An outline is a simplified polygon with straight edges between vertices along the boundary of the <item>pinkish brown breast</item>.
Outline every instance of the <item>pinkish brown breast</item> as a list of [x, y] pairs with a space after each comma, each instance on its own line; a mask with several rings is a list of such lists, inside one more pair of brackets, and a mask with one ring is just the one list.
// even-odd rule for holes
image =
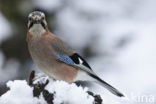
[[45, 73], [49, 75], [51, 77], [55, 79], [67, 81], [65, 82], [72, 82], [75, 77], [76, 77], [77, 73], [77, 69], [71, 66], [69, 66], [63, 63], [58, 60], [57, 59], [55, 55], [55, 52], [50, 43], [53, 39], [53, 37], [44, 35], [43, 36], [36, 39], [33, 39], [29, 40], [28, 45], [29, 51], [35, 64]]

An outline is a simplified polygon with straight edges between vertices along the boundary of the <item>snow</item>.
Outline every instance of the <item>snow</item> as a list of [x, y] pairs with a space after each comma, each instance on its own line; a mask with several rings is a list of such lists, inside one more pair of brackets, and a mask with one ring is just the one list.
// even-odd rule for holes
[[[44, 82], [44, 85], [49, 78], [48, 76], [43, 73], [39, 73], [37, 74], [36, 74], [34, 79], [33, 80], [33, 84], [43, 84]], [[52, 79], [49, 80], [54, 81]]]
[[[74, 84], [69, 84], [63, 81], [54, 81], [56, 82], [50, 81], [48, 85], [47, 85], [45, 89], [49, 91], [51, 93], [56, 93], [54, 97], [54, 104], [59, 104], [63, 103], [67, 104], [92, 104], [94, 100], [95, 99], [86, 92], [87, 90], [88, 92], [87, 88], [78, 87]], [[47, 104], [42, 95], [39, 96], [39, 98], [33, 97], [33, 88], [29, 86], [25, 80], [17, 80], [13, 81], [9, 81], [7, 84], [7, 88], [8, 86], [10, 90], [8, 91], [0, 97], [0, 104], [40, 104]]]
[[66, 103], [69, 104], [92, 104], [94, 100], [94, 98], [90, 96], [86, 93], [87, 89], [85, 87], [84, 89], [80, 86], [81, 87], [77, 87], [73, 82], [73, 84], [69, 84], [63, 81], [62, 80], [60, 84], [60, 81], [57, 81], [53, 83], [47, 85], [45, 89], [46, 89], [50, 92], [52, 92], [50, 93], [56, 92], [56, 94], [54, 102], [56, 104], [60, 104], [64, 102], [66, 104]]
[[41, 103], [42, 104], [46, 104], [46, 103], [42, 97], [42, 96], [38, 99], [33, 97], [33, 92], [32, 94], [33, 88], [30, 87], [25, 80], [21, 81], [23, 80], [16, 80], [14, 81], [10, 81], [7, 83], [7, 87], [8, 87], [11, 89], [8, 91], [0, 97], [0, 104], [37, 104]]

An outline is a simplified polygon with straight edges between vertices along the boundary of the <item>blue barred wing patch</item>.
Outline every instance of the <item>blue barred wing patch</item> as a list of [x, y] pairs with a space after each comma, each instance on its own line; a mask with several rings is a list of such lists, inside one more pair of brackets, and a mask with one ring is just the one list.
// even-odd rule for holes
[[59, 53], [56, 53], [56, 55], [58, 59], [66, 64], [70, 65], [74, 65], [74, 61], [68, 56], [63, 55]]

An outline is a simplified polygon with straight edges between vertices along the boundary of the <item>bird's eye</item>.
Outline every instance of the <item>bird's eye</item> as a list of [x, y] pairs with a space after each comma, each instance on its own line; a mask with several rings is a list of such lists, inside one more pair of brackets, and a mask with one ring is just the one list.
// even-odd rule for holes
[[33, 19], [30, 17], [27, 19], [30, 21]]
[[42, 20], [46, 19], [44, 18], [46, 17], [42, 17]]

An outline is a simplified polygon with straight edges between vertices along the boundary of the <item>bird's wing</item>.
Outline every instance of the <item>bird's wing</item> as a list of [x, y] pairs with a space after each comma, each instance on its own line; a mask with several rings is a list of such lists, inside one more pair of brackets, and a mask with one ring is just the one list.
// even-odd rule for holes
[[104, 87], [108, 89], [111, 92], [116, 95], [120, 97], [124, 97], [124, 95], [116, 89], [110, 85], [106, 82], [104, 81], [100, 78], [93, 72], [91, 68], [85, 60], [68, 46], [67, 44], [62, 41], [58, 39], [54, 40], [53, 39], [52, 46], [53, 50], [54, 48], [55, 54], [58, 60], [64, 63], [77, 68], [82, 70], [86, 72], [87, 72], [88, 75], [95, 79], [96, 82], [100, 84]]
[[87, 72], [92, 73], [93, 73], [92, 69], [91, 68], [87, 62], [77, 53], [69, 46], [65, 43], [62, 41], [58, 39], [54, 40], [53, 39], [52, 45], [51, 45], [55, 52], [55, 54], [58, 60], [64, 63], [72, 66], [75, 67], [79, 68]]

